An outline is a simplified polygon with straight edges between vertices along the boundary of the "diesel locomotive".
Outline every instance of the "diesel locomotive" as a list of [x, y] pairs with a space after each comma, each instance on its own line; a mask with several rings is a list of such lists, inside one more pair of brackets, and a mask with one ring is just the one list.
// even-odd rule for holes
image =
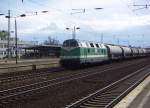
[[75, 39], [68, 39], [63, 42], [63, 45], [61, 49], [60, 64], [65, 67], [74, 67], [76, 66], [89, 64], [98, 63], [106, 61], [119, 60], [127, 59], [129, 58], [142, 57], [147, 55], [147, 50], [143, 48], [130, 47], [117, 45], [107, 44], [96, 43], [94, 42], [82, 41]]

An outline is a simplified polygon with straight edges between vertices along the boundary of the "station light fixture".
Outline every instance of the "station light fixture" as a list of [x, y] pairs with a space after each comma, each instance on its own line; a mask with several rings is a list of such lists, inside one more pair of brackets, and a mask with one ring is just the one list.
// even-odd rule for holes
[[71, 28], [66, 28], [68, 30]]
[[24, 14], [20, 15], [20, 17], [25, 17], [26, 15], [27, 14]]
[[0, 13], [0, 15], [6, 15], [1, 13]]
[[5, 18], [10, 18], [10, 16], [5, 16]]
[[47, 13], [49, 11], [42, 11], [42, 13]]
[[95, 8], [93, 9], [98, 10], [99, 10], [104, 8]]

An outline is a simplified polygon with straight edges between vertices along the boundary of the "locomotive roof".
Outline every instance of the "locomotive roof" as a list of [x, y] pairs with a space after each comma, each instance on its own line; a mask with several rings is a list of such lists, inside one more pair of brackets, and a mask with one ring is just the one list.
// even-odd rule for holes
[[64, 41], [76, 41], [79, 45], [81, 47], [88, 47], [101, 48], [106, 48], [106, 46], [104, 44], [96, 42], [88, 41], [75, 39], [69, 39]]
[[96, 48], [97, 48], [96, 44], [98, 44], [99, 48], [106, 48], [106, 46], [104, 45], [117, 46], [124, 47], [133, 48], [142, 49], [144, 48], [134, 47], [130, 47], [121, 45], [107, 44], [105, 44], [107, 43], [103, 44], [99, 42], [88, 41], [84, 40], [74, 39], [70, 39], [66, 40], [63, 42], [68, 41], [74, 41], [78, 43], [80, 47], [91, 47], [90, 43], [91, 44], [92, 43], [95, 49]]

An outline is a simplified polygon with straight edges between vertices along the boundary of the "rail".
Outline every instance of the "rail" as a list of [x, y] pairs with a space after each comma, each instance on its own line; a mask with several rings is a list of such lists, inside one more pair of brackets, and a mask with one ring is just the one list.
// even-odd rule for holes
[[[7, 96], [9, 92], [10, 91], [19, 91], [16, 89], [20, 89], [25, 88], [30, 89], [30, 88], [33, 89], [34, 87], [33, 86], [37, 87], [37, 85], [41, 86], [42, 85], [51, 85], [51, 82], [55, 81], [53, 82], [58, 81], [60, 83], [62, 83], [72, 81], [74, 80], [83, 78], [97, 74], [105, 72], [109, 70], [115, 69], [119, 69], [123, 67], [122, 66], [116, 67], [118, 68], [114, 68], [111, 66], [107, 67], [106, 68], [101, 70], [101, 72], [99, 69], [95, 69], [93, 72], [92, 70], [92, 74], [90, 70], [86, 71], [87, 72], [82, 72], [71, 75], [69, 75], [67, 76], [54, 79], [50, 80], [52, 79], [48, 80], [47, 80], [40, 82], [31, 84], [23, 86], [21, 86], [7, 90], [0, 91], [0, 94], [4, 94], [2, 93], [6, 94], [3, 92], [7, 92]], [[130, 64], [126, 65], [129, 66], [129, 65]], [[26, 89], [22, 89], [24, 90]], [[35, 75], [34, 76], [35, 78]], [[31, 86], [33, 87], [30, 87]]]
[[[70, 104], [72, 105], [67, 105], [66, 108], [85, 108], [87, 107], [92, 108], [94, 107], [99, 108], [103, 107], [101, 108], [111, 108], [117, 103], [126, 95], [132, 90], [141, 82], [147, 77], [150, 73], [149, 71], [145, 73], [142, 77], [142, 78], [139, 77], [133, 78], [135, 75], [141, 72], [142, 73], [141, 71], [146, 71], [144, 70], [149, 69], [150, 65], [149, 65], [145, 67], [125, 77], [124, 78], [117, 81], [111, 84], [104, 88], [97, 91], [96, 92], [89, 95], [78, 101], [75, 101], [77, 102]], [[125, 81], [129, 79], [130, 79], [129, 81]], [[135, 82], [134, 84], [134, 80], [136, 80]]]
[[[38, 97], [40, 95], [47, 91], [52, 87], [56, 86], [57, 85], [64, 84], [65, 82], [69, 82], [75, 80], [80, 79], [84, 77], [86, 77], [90, 75], [94, 75], [92, 74], [86, 75], [82, 76], [78, 74], [76, 77], [72, 77], [76, 75], [73, 75], [65, 77], [58, 78], [50, 80], [51, 81], [47, 81], [36, 83], [31, 84], [33, 85], [26, 85], [21, 87], [21, 86], [19, 87], [6, 90], [1, 91], [0, 96], [1, 96], [0, 101], [0, 106], [10, 105], [10, 103], [17, 102], [20, 100], [21, 101], [32, 98], [32, 96]], [[98, 71], [99, 70], [94, 70], [95, 72], [94, 74], [98, 73]], [[104, 70], [102, 69], [104, 71], [99, 72], [100, 73], [101, 73], [107, 70], [111, 70], [109, 69]], [[122, 66], [120, 66], [121, 69]], [[117, 68], [119, 69], [119, 68], [118, 66]]]

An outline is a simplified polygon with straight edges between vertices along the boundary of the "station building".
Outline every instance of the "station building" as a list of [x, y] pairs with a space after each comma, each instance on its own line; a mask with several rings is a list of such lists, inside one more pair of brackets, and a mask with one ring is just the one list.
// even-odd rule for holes
[[[32, 46], [36, 44], [34, 41], [23, 41], [18, 39], [17, 43], [18, 51], [18, 56], [19, 58], [23, 55], [25, 54], [25, 49], [22, 48]], [[7, 52], [8, 46], [7, 48], [8, 44], [8, 40], [5, 38], [6, 39], [1, 39], [0, 37], [0, 59], [3, 59], [7, 57]], [[14, 37], [10, 37], [10, 53], [11, 57], [15, 57], [16, 56], [15, 53], [15, 38]]]
[[25, 52], [23, 57], [26, 58], [46, 58], [55, 57], [56, 58], [60, 56], [61, 45], [35, 45], [33, 46], [25, 47], [24, 50]]

